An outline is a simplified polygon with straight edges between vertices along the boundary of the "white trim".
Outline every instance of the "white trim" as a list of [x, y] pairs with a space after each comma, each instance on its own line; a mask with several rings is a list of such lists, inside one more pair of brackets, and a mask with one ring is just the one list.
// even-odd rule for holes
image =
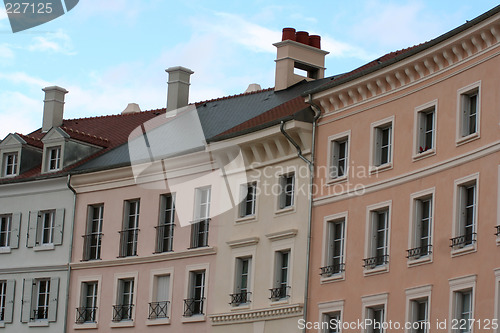
[[133, 293], [134, 291], [133, 299], [132, 320], [126, 321], [113, 322], [113, 310], [111, 313], [110, 327], [114, 328], [115, 327], [135, 327], [136, 316], [137, 300], [138, 279], [139, 271], [133, 271], [131, 272], [115, 273], [113, 279], [114, 279], [113, 292], [113, 298], [112, 305], [117, 305], [119, 297], [120, 297], [118, 288], [119, 286], [119, 280], [126, 279], [134, 279], [134, 286]]
[[[347, 254], [346, 256], [347, 242], [347, 237], [348, 215], [348, 211], [343, 212], [323, 217], [323, 242], [321, 260], [321, 266], [327, 266], [327, 260], [329, 243], [329, 239], [330, 233], [328, 232], [329, 228], [329, 223], [341, 220], [345, 221], [344, 222], [344, 226], [343, 253], [343, 262], [346, 266], [346, 262]], [[331, 276], [326, 277], [320, 276], [320, 283], [322, 284], [330, 282], [339, 281], [345, 280], [345, 270], [338, 274], [334, 274]]]
[[412, 193], [410, 196], [409, 223], [408, 242], [408, 249], [411, 249], [415, 247], [415, 242], [416, 217], [416, 201], [430, 197], [432, 198], [431, 203], [431, 224], [430, 229], [431, 239], [430, 243], [432, 254], [415, 259], [407, 258], [407, 266], [410, 267], [422, 264], [429, 263], [433, 262], [434, 245], [435, 207], [435, 187], [431, 188]]
[[272, 241], [271, 248], [272, 257], [269, 261], [270, 266], [269, 283], [269, 289], [276, 287], [274, 286], [276, 267], [276, 256], [277, 252], [285, 251], [289, 251], [288, 266], [288, 277], [287, 286], [289, 287], [287, 292], [288, 292], [289, 297], [283, 300], [273, 301], [270, 299], [268, 300], [271, 306], [290, 304], [293, 297], [293, 284], [294, 262], [295, 252], [294, 248], [295, 238], [288, 238], [284, 239], [279, 239]]
[[392, 202], [392, 200], [388, 200], [380, 203], [370, 205], [366, 207], [365, 238], [365, 243], [364, 258], [368, 258], [373, 257], [371, 251], [371, 238], [373, 231], [372, 224], [372, 212], [385, 208], [388, 210], [387, 217], [387, 245], [386, 243], [387, 249], [386, 253], [389, 257], [389, 262], [386, 264], [375, 268], [369, 269], [363, 266], [363, 273], [365, 276], [370, 275], [381, 273], [389, 272], [390, 258], [390, 250], [391, 228]]
[[[497, 196], [497, 226], [500, 225], [500, 165], [498, 165], [498, 170]], [[496, 242], [497, 246], [499, 246], [500, 244], [500, 233], [497, 237]], [[499, 315], [499, 319], [500, 321], [500, 317]], [[500, 329], [499, 332], [500, 333]]]
[[[157, 276], [164, 276], [169, 275], [169, 296], [167, 308], [167, 318], [147, 319], [145, 325], [150, 326], [170, 324], [171, 312], [172, 306], [172, 302], [174, 271], [174, 267], [167, 267], [169, 268], [158, 269], [154, 269], [150, 271], [149, 297], [148, 307], [153, 300], [155, 295], [155, 291], [156, 286], [155, 281]], [[149, 313], [149, 306], [148, 311]]]
[[[344, 181], [349, 178], [349, 174], [350, 168], [349, 168], [351, 152], [351, 129], [334, 135], [329, 136], [327, 140], [327, 165], [327, 169], [326, 180], [328, 184], [336, 183]], [[347, 154], [346, 161], [345, 165], [346, 167], [344, 175], [337, 177], [332, 177], [331, 173], [332, 165], [332, 154], [333, 142], [342, 140], [343, 139], [347, 139]]]
[[255, 244], [243, 247], [235, 248], [231, 249], [231, 258], [232, 258], [230, 270], [231, 274], [231, 282], [228, 286], [229, 293], [228, 291], [227, 295], [235, 293], [236, 277], [236, 261], [239, 259], [243, 259], [250, 258], [249, 273], [250, 277], [248, 281], [247, 289], [251, 294], [250, 301], [242, 306], [241, 304], [237, 306], [229, 306], [232, 311], [244, 309], [252, 309], [253, 301], [255, 286], [255, 278], [256, 272], [255, 268], [256, 250], [257, 248]]
[[[204, 271], [204, 288], [203, 290], [204, 294], [203, 296], [205, 299], [203, 303], [202, 315], [193, 315], [190, 317], [182, 317], [180, 322], [185, 323], [206, 321], [207, 315], [207, 309], [209, 285], [209, 263], [198, 263], [200, 264], [186, 265], [185, 270], [185, 275], [184, 294], [184, 299], [188, 299], [190, 292], [190, 276], [191, 272], [198, 271]], [[184, 307], [181, 311], [184, 312]], [[182, 307], [185, 305], [182, 303]]]
[[[408, 288], [405, 290], [406, 298], [406, 307], [405, 322], [408, 323], [413, 322], [411, 311], [411, 301], [427, 298], [427, 316], [426, 320], [430, 325], [431, 305], [431, 301], [432, 285], [425, 285], [423, 286]], [[412, 332], [405, 327], [405, 332], [410, 333]], [[429, 326], [427, 332], [430, 332], [432, 325]]]
[[72, 329], [78, 329], [97, 328], [99, 321], [99, 315], [101, 294], [102, 286], [102, 275], [95, 275], [93, 276], [79, 276], [77, 282], [77, 287], [78, 285], [76, 296], [74, 307], [75, 308], [81, 307], [82, 297], [82, 284], [88, 282], [97, 282], [98, 285], [97, 290], [96, 310], [95, 315], [95, 323], [82, 323], [80, 324], [75, 322]]
[[[436, 154], [437, 150], [437, 124], [438, 104], [438, 100], [436, 99], [416, 107], [415, 106], [414, 112], [413, 145], [413, 155], [412, 157], [414, 161], [419, 160], [423, 158], [432, 156]], [[433, 146], [427, 150], [422, 152], [419, 151], [420, 145], [420, 133], [419, 129], [420, 125], [420, 120], [422, 112], [426, 113], [431, 110], [432, 108], [434, 114], [433, 121], [433, 139], [432, 137]]]
[[[319, 303], [318, 306], [319, 314], [318, 323], [322, 323], [326, 314], [336, 312], [340, 312], [340, 320], [341, 324], [343, 321], [344, 309], [344, 305], [345, 301], [343, 300], [339, 300], [335, 301], [331, 301], [329, 302]], [[340, 327], [338, 332], [342, 332], [342, 327]], [[323, 332], [327, 332], [329, 331], [325, 331]]]
[[[500, 268], [498, 268], [494, 270], [495, 280], [495, 284], [494, 305], [494, 314], [493, 319], [497, 319], [497, 325], [499, 320], [500, 322]], [[495, 333], [500, 333], [500, 327], [495, 328]]]
[[[457, 94], [456, 133], [456, 145], [458, 146], [467, 143], [476, 139], [480, 138], [480, 131], [481, 97], [481, 79], [457, 90]], [[464, 122], [463, 116], [461, 111], [463, 102], [461, 97], [477, 90], [477, 99], [476, 122], [476, 132], [465, 136], [462, 133]]]
[[[386, 322], [387, 314], [388, 293], [383, 293], [379, 294], [371, 295], [367, 296], [363, 296], [361, 297], [362, 303], [362, 320], [364, 323], [367, 318], [367, 309], [371, 307], [380, 306], [382, 306], [384, 310], [384, 317], [382, 321], [382, 322]], [[361, 332], [363, 333], [367, 332], [366, 327], [367, 326], [363, 326]]]
[[[395, 146], [394, 148], [395, 124], [395, 115], [379, 120], [370, 124], [370, 152], [369, 156], [370, 174], [375, 173], [389, 169], [393, 169], [394, 156]], [[376, 133], [378, 128], [389, 127], [391, 128], [391, 135], [390, 142], [391, 148], [389, 152], [390, 158], [388, 162], [380, 165], [375, 165], [377, 151], [375, 146], [376, 140]]]
[[[451, 323], [452, 319], [456, 317], [456, 293], [463, 291], [472, 290], [472, 298], [471, 302], [472, 306], [472, 318], [474, 318], [475, 302], [475, 294], [477, 275], [471, 275], [467, 276], [454, 278], [449, 279], [450, 294], [449, 295], [449, 323]], [[453, 333], [452, 328], [449, 324], [448, 332]], [[472, 325], [471, 333], [474, 331], [474, 325]]]

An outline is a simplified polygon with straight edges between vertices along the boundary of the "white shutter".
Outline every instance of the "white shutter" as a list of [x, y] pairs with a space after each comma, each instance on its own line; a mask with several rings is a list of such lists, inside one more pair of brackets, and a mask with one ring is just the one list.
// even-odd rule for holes
[[422, 225], [422, 211], [423, 207], [422, 202], [421, 200], [416, 200], [415, 203], [415, 225], [414, 229], [415, 235], [415, 243], [411, 245], [414, 247], [418, 247], [422, 245], [421, 242], [422, 233], [421, 235]]
[[54, 230], [53, 241], [54, 245], [61, 245], [63, 240], [63, 236], [64, 218], [65, 209], [63, 208], [61, 209], [56, 209], [55, 213]]
[[10, 248], [15, 249], [17, 249], [19, 246], [20, 225], [21, 221], [21, 213], [16, 213], [12, 215], [11, 225], [10, 242]]
[[6, 283], [6, 294], [5, 301], [4, 318], [4, 322], [7, 323], [12, 323], [13, 319], [14, 298], [15, 292], [15, 280], [7, 280]]
[[281, 275], [282, 257], [282, 253], [280, 252], [275, 252], [275, 273], [274, 271], [275, 279], [273, 288], [277, 288], [280, 286], [281, 280]]
[[168, 301], [169, 299], [170, 275], [164, 275], [162, 276], [157, 276], [157, 291], [156, 300], [157, 302]]
[[23, 288], [22, 308], [21, 309], [21, 322], [25, 323], [29, 322], [31, 315], [32, 307], [31, 305], [32, 303], [33, 279], [24, 279]]
[[36, 246], [37, 238], [37, 229], [39, 222], [39, 212], [37, 211], [31, 211], [30, 214], [29, 219], [28, 230], [27, 247], [30, 248]]
[[50, 287], [49, 302], [48, 317], [48, 321], [51, 322], [55, 322], [57, 318], [58, 293], [59, 285], [59, 277], [54, 277], [50, 279]]

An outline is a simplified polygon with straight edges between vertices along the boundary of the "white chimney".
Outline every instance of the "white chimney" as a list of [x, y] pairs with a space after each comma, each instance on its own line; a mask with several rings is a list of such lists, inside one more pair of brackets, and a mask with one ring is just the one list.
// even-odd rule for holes
[[63, 88], [56, 86], [51, 86], [42, 89], [45, 93], [42, 128], [42, 132], [48, 132], [51, 128], [61, 126], [63, 122], [64, 102], [65, 94], [69, 92]]
[[194, 73], [194, 72], [187, 68], [180, 66], [172, 67], [165, 70], [169, 76], [168, 81], [167, 104], [167, 111], [174, 110], [188, 105], [189, 93], [190, 79], [190, 75]]
[[248, 93], [257, 91], [262, 90], [261, 86], [259, 84], [253, 83], [251, 85], [250, 83], [248, 87], [245, 92], [246, 93]]
[[121, 114], [125, 114], [141, 112], [141, 110], [138, 104], [136, 103], [129, 103], [125, 109], [123, 110]]

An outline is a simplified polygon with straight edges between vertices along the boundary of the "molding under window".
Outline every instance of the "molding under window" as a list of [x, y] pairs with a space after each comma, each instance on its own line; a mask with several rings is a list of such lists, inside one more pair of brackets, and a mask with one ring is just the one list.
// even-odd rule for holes
[[292, 238], [296, 236], [298, 232], [298, 229], [290, 229], [286, 230], [273, 233], [267, 234], [265, 235], [269, 240], [274, 241], [285, 239]]
[[248, 238], [236, 240], [226, 242], [227, 245], [231, 248], [236, 248], [250, 246], [258, 244], [259, 240], [259, 237], [251, 237], [249, 238]]

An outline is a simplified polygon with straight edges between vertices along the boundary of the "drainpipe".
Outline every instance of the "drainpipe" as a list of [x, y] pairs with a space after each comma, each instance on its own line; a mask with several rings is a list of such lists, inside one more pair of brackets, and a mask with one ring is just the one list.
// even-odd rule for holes
[[[69, 299], [70, 287], [71, 269], [70, 262], [71, 264], [73, 246], [74, 232], [75, 217], [76, 207], [76, 192], [74, 188], [70, 185], [71, 180], [71, 176], [72, 175], [68, 174], [67, 183], [68, 188], [73, 192], [73, 212], [71, 228], [70, 247], [68, 265], [67, 280], [66, 303]], [[66, 304], [65, 308], [64, 323], [64, 332], [67, 332], [67, 328], [68, 314], [70, 304]]]
[[[313, 121], [312, 135], [311, 154], [311, 160], [309, 160], [303, 156], [300, 147], [290, 136], [285, 130], [285, 122], [281, 121], [280, 130], [287, 139], [297, 150], [297, 154], [309, 167], [310, 174], [309, 189], [308, 221], [307, 234], [306, 276], [304, 296], [304, 310], [303, 319], [305, 323], [307, 320], [308, 300], [310, 260], [310, 254], [312, 235], [311, 237], [312, 221], [312, 197], [314, 174], [315, 148], [315, 136], [317, 120], [318, 120], [321, 114], [319, 107], [312, 102], [312, 97], [310, 94], [307, 103], [309, 103], [315, 114]], [[304, 326], [303, 333], [307, 331]]]

